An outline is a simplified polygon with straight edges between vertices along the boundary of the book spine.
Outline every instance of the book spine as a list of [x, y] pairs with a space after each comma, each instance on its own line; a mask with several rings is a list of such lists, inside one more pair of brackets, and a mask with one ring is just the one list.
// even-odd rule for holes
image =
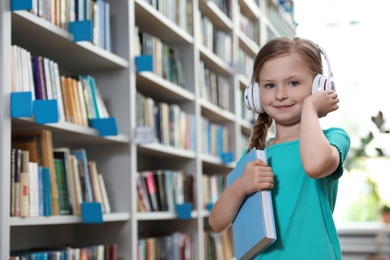
[[23, 217], [29, 217], [29, 172], [22, 172], [20, 175], [20, 216]]

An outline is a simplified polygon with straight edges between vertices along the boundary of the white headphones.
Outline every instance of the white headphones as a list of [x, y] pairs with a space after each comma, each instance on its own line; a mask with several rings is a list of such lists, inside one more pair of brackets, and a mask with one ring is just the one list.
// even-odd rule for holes
[[[260, 93], [260, 89], [257, 82], [254, 81], [252, 75], [249, 85], [246, 87], [244, 95], [244, 100], [246, 108], [254, 112], [259, 114], [265, 112], [261, 104]], [[318, 91], [323, 90], [331, 90], [335, 91], [335, 84], [333, 78], [333, 74], [331, 70], [329, 59], [324, 49], [317, 45], [318, 48], [324, 57], [327, 63], [328, 67], [328, 78], [322, 74], [317, 74], [314, 79], [312, 85], [312, 95]]]

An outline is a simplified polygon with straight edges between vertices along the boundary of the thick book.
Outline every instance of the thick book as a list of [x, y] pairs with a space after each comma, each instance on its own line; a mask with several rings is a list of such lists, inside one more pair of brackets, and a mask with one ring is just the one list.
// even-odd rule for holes
[[[258, 255], [276, 240], [276, 234], [273, 209], [271, 194], [271, 190], [265, 190], [261, 191], [258, 191], [245, 197], [232, 224], [234, 244], [236, 259], [243, 260], [252, 259]], [[241, 176], [248, 162], [252, 161], [258, 158], [265, 162], [267, 161], [266, 151], [260, 150], [252, 149], [237, 165], [227, 177], [227, 183], [229, 187], [235, 180]]]

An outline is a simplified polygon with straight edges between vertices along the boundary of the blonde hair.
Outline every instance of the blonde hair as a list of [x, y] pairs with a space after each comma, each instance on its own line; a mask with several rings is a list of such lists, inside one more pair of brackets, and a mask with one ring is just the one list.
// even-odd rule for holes
[[[259, 74], [264, 64], [268, 61], [274, 58], [294, 53], [302, 58], [306, 63], [307, 67], [312, 74], [314, 79], [315, 75], [323, 73], [323, 70], [321, 57], [321, 53], [316, 44], [309, 40], [303, 38], [295, 37], [291, 38], [287, 37], [280, 37], [268, 41], [259, 51], [255, 58], [253, 66], [253, 77], [251, 80], [255, 82], [259, 82]], [[260, 149], [264, 149], [266, 144], [267, 133], [274, 120], [265, 113], [259, 114], [254, 124], [248, 147], [248, 152], [253, 148]]]

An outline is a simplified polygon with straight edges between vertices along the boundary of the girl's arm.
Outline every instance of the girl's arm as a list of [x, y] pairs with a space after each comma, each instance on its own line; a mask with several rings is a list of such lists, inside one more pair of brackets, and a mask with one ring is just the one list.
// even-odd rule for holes
[[273, 176], [272, 169], [265, 163], [259, 159], [253, 161], [248, 163], [241, 177], [240, 177], [233, 182], [231, 186], [227, 187], [223, 192], [213, 207], [209, 217], [209, 223], [212, 229], [216, 232], [221, 232], [230, 226], [245, 196], [259, 190], [270, 189], [273, 187]]
[[334, 172], [337, 168], [339, 164], [339, 154], [336, 147], [330, 144], [323, 133], [322, 129], [320, 125], [319, 118], [325, 116], [330, 112], [337, 110], [339, 100], [335, 91], [320, 91], [306, 98], [303, 102], [301, 120], [300, 141], [300, 154], [303, 167], [308, 175], [313, 178], [319, 178], [327, 176]]

